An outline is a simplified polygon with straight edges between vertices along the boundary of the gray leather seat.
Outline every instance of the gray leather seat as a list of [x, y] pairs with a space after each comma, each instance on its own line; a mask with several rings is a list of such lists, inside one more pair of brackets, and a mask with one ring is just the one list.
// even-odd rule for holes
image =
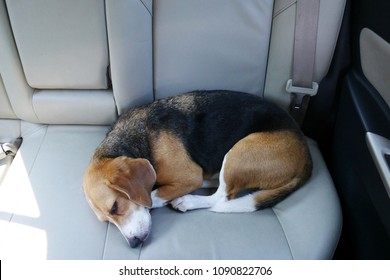
[[[226, 89], [243, 91], [262, 96], [286, 108], [291, 97], [283, 89], [291, 74], [295, 13], [295, 0], [234, 0], [212, 1], [203, 0], [115, 1], [92, 0], [78, 1], [56, 1], [26, 0], [22, 1], [0, 1], [0, 99], [0, 130], [0, 143], [22, 135], [23, 143], [0, 187], [0, 258], [21, 257], [51, 259], [330, 259], [338, 243], [342, 221], [339, 201], [331, 178], [315, 141], [309, 140], [314, 163], [313, 176], [307, 184], [275, 207], [249, 214], [218, 214], [201, 209], [183, 214], [166, 207], [152, 211], [153, 226], [152, 235], [141, 248], [130, 249], [115, 226], [98, 221], [86, 202], [81, 187], [83, 173], [94, 150], [104, 137], [109, 124], [120, 114], [129, 107], [150, 102], [154, 99], [198, 89]], [[328, 71], [343, 13], [345, 0], [321, 1], [315, 79], [319, 82]]]

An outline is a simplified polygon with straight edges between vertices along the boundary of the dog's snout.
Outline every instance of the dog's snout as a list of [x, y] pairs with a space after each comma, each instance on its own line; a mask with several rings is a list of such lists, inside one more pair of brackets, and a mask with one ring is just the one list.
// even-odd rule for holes
[[131, 238], [128, 239], [128, 242], [131, 247], [134, 248], [138, 247], [139, 245], [145, 241], [148, 236], [148, 234], [145, 234], [141, 236], [135, 236]]

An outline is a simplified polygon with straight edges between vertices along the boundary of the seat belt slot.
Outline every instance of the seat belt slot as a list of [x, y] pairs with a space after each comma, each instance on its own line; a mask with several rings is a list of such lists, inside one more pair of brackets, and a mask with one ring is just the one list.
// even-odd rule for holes
[[287, 81], [286, 87], [286, 91], [291, 94], [293, 94], [293, 98], [291, 104], [292, 108], [289, 109], [292, 109], [299, 110], [302, 108], [305, 95], [306, 96], [313, 96], [317, 94], [319, 86], [317, 82], [312, 82], [312, 86], [311, 88], [307, 88], [303, 87], [293, 86], [293, 82], [291, 78], [290, 80]]
[[22, 138], [18, 138], [12, 143], [0, 143], [0, 160], [2, 160], [8, 156], [15, 156], [22, 142]]
[[9, 143], [3, 143], [5, 144], [0, 144], [0, 161], [9, 155], [15, 156], [13, 155], [15, 155], [17, 151], [17, 147]]

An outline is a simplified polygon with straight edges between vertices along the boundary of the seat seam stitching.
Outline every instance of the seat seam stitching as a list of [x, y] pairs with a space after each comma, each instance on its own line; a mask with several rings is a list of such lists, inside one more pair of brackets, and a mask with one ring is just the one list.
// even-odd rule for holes
[[281, 9], [275, 12], [273, 16], [274, 19], [280, 15], [291, 7], [297, 3], [297, 1], [293, 1], [293, 2], [289, 4]]
[[109, 235], [110, 223], [107, 223], [106, 229], [106, 233], [105, 236], [103, 249], [102, 256], [102, 260], [106, 259], [105, 258], [106, 251], [107, 247], [108, 235]]
[[30, 176], [33, 169], [34, 169], [36, 162], [37, 159], [39, 155], [42, 148], [44, 142], [46, 138], [49, 127], [47, 124], [45, 131], [44, 136], [43, 136], [41, 141], [37, 152], [33, 162], [29, 171], [28, 174]]
[[152, 15], [152, 13], [147, 6], [143, 1], [144, 0], [139, 0], [141, 3], [143, 5], [150, 15], [151, 17]]
[[290, 244], [289, 240], [287, 236], [284, 228], [283, 225], [280, 220], [278, 215], [275, 211], [273, 207], [271, 208], [278, 222], [282, 229], [283, 233], [284, 236], [288, 245], [289, 250], [292, 258], [294, 261], [295, 257], [293, 251]]

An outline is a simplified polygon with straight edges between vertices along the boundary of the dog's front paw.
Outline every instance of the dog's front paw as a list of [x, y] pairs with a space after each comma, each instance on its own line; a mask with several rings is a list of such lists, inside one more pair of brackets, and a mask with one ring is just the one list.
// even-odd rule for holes
[[183, 212], [187, 212], [185, 211], [189, 210], [193, 209], [192, 197], [194, 197], [191, 195], [186, 195], [173, 200], [171, 202], [172, 207], [177, 210]]

